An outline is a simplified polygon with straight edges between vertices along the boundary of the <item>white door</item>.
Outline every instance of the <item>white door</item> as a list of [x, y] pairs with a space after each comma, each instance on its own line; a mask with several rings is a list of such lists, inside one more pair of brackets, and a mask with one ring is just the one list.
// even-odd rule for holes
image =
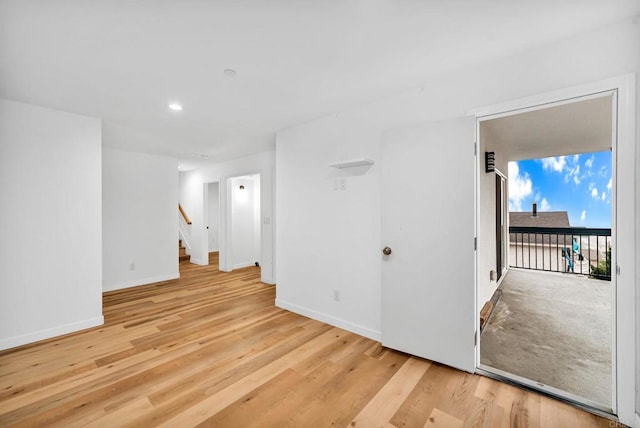
[[475, 370], [475, 310], [474, 193], [475, 162], [473, 147], [475, 118], [465, 117], [425, 125], [388, 134], [384, 137], [382, 152], [382, 245], [391, 249], [391, 255], [382, 255], [382, 345], [471, 372]]

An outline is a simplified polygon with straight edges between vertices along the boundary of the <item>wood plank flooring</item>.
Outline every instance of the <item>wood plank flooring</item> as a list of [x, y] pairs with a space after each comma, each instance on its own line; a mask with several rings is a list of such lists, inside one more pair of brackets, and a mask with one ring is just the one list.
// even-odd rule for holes
[[381, 347], [377, 342], [274, 307], [275, 288], [260, 282], [259, 268], [247, 268], [228, 273], [217, 272], [217, 260], [213, 254], [210, 267], [202, 267], [181, 262], [181, 279], [104, 293], [105, 326], [0, 352], [0, 427], [18, 426], [67, 427], [81, 426], [102, 427], [194, 427], [467, 427], [609, 427], [611, 422], [537, 394]]

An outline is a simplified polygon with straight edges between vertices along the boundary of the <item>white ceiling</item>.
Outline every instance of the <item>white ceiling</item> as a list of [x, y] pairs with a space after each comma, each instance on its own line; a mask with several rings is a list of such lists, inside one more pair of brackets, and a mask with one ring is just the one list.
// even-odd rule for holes
[[480, 138], [490, 151], [496, 151], [503, 160], [508, 161], [587, 153], [608, 150], [612, 148], [612, 94], [593, 98], [483, 121], [480, 125]]
[[[275, 131], [417, 86], [437, 74], [497, 58], [640, 14], [639, 0], [543, 0], [529, 1], [495, 0], [475, 1], [395, 0], [285, 0], [178, 1], [0, 0], [0, 97], [103, 118], [105, 145], [193, 160], [191, 153], [208, 155], [211, 162], [274, 148]], [[174, 100], [184, 104], [183, 112], [170, 112], [166, 105]], [[228, 68], [238, 71], [235, 78], [227, 78], [222, 71]]]

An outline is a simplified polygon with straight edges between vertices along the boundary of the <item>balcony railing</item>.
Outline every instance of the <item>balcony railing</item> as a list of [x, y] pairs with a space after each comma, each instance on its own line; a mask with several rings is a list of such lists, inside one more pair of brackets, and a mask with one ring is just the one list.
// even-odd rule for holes
[[555, 228], [533, 227], [509, 227], [509, 261], [510, 267], [585, 275], [604, 280], [611, 280], [611, 229], [599, 228]]

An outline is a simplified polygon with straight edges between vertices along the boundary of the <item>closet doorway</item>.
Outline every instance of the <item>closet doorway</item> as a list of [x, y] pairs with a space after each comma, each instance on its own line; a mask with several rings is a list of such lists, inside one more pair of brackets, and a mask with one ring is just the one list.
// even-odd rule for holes
[[228, 256], [228, 265], [231, 270], [251, 266], [259, 266], [261, 258], [261, 205], [260, 201], [261, 195], [261, 178], [259, 173], [228, 178], [228, 202], [229, 212], [227, 228], [228, 236], [227, 240]]

